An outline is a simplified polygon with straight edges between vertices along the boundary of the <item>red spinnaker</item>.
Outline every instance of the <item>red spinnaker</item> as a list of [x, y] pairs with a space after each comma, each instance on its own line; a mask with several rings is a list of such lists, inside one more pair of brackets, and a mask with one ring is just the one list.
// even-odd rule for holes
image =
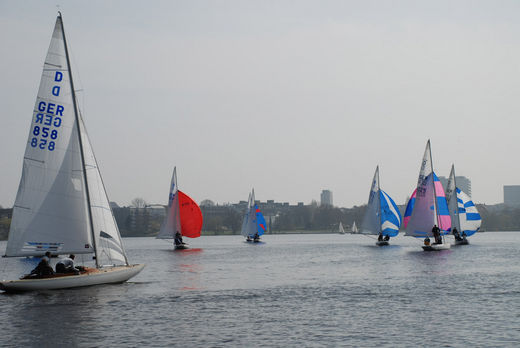
[[186, 237], [193, 238], [200, 237], [203, 221], [202, 213], [198, 205], [188, 196], [181, 191], [178, 191], [179, 206], [179, 210], [181, 227], [182, 235]]

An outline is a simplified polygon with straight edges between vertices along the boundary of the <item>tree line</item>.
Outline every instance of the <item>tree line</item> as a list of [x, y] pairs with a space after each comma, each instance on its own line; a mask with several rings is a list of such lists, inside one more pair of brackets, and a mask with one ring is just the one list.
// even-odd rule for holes
[[[313, 203], [309, 205], [290, 206], [278, 212], [266, 214], [267, 227], [268, 233], [301, 232], [332, 232], [336, 230], [340, 221], [347, 229], [355, 222], [360, 227], [367, 206], [356, 206], [352, 208], [341, 208], [325, 205], [321, 206]], [[165, 213], [160, 208], [152, 209], [141, 202], [138, 206], [113, 208], [113, 213], [122, 236], [155, 236], [159, 231]], [[221, 234], [239, 234], [242, 223], [243, 213], [230, 204], [222, 206], [201, 206], [204, 219], [202, 233], [206, 235]], [[482, 217], [482, 231], [520, 231], [520, 207], [494, 206], [476, 205]], [[0, 209], [0, 240], [7, 240], [12, 214], [12, 209]], [[404, 213], [403, 205], [400, 209], [402, 214]]]

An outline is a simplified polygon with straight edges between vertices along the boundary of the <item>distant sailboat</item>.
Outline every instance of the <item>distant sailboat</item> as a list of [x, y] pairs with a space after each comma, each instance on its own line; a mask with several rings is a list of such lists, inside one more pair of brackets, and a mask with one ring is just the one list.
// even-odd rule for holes
[[[425, 238], [425, 244], [422, 248], [426, 251], [441, 250], [450, 248], [450, 244], [443, 240], [443, 236], [448, 233], [451, 227], [451, 221], [447, 203], [443, 187], [433, 169], [433, 163], [431, 153], [430, 141], [428, 140], [423, 158], [416, 189], [413, 193], [407, 205], [403, 222], [405, 227], [406, 235], [421, 238]], [[433, 226], [437, 226], [439, 230], [439, 240], [433, 243], [429, 243], [429, 237], [434, 237], [432, 230]]]
[[257, 205], [255, 203], [255, 199], [254, 188], [249, 196], [248, 201], [248, 206], [244, 216], [242, 225], [241, 234], [246, 237], [246, 241], [251, 242], [259, 242], [261, 236], [265, 233], [266, 229], [266, 222], [264, 217]]
[[76, 99], [75, 90], [61, 12], [57, 18], [44, 66], [23, 161], [22, 175], [13, 211], [5, 257], [42, 257], [47, 251], [54, 255], [65, 254], [91, 254], [96, 268], [86, 267], [80, 274], [28, 275], [19, 280], [0, 281], [0, 289], [7, 291], [23, 291], [57, 289], [125, 282], [143, 269], [143, 264], [133, 265], [129, 264], [109, 202], [97, 163]]
[[362, 226], [361, 233], [366, 234], [378, 235], [378, 240], [375, 245], [382, 246], [388, 245], [390, 238], [398, 235], [402, 219], [398, 207], [388, 194], [380, 188], [379, 171], [378, 165], [374, 174], [370, 191], [368, 203]]
[[174, 239], [175, 249], [187, 249], [187, 244], [183, 242], [182, 237], [196, 238], [200, 236], [203, 223], [202, 213], [198, 204], [188, 196], [178, 189], [176, 171], [176, 167], [174, 167], [170, 188], [167, 212], [159, 233], [156, 238], [161, 239]]
[[345, 234], [345, 232], [342, 222], [339, 222], [338, 229], [338, 233], [341, 234]]
[[356, 227], [356, 222], [354, 221], [351, 227], [351, 233], [353, 233], [354, 234], [359, 232], [357, 226]]
[[[452, 223], [452, 234], [454, 234], [455, 240], [455, 245], [464, 245], [469, 244], [468, 237], [476, 233], [480, 228], [482, 220], [475, 205], [468, 195], [461, 190], [456, 185], [456, 181], [454, 165], [452, 166], [446, 189], [446, 195]], [[453, 230], [456, 228], [457, 231]]]

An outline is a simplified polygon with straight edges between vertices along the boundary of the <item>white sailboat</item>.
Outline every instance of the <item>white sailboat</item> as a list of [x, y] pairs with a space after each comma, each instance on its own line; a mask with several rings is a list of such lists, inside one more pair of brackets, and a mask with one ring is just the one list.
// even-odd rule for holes
[[356, 222], [354, 221], [351, 227], [351, 233], [355, 234], [359, 232], [359, 231], [356, 225]]
[[[445, 196], [443, 187], [433, 169], [433, 163], [431, 153], [430, 141], [428, 140], [422, 162], [416, 190], [412, 195], [407, 206], [404, 219], [404, 223], [406, 235], [426, 239], [422, 250], [429, 251], [433, 251], [449, 249], [451, 244], [445, 241], [443, 237], [451, 229], [451, 221]], [[434, 237], [432, 230], [434, 226], [438, 227], [441, 238], [441, 243], [430, 243], [430, 237]]]
[[22, 291], [67, 288], [124, 282], [143, 270], [144, 264], [131, 265], [128, 261], [114, 217], [112, 213], [93, 150], [77, 105], [66, 39], [60, 12], [57, 18], [44, 66], [23, 161], [22, 175], [13, 211], [13, 215], [5, 257], [41, 256], [48, 251], [55, 255], [62, 254], [91, 254], [96, 265], [80, 275], [58, 275], [35, 279], [5, 280], [0, 282], [0, 289], [7, 291]]
[[175, 249], [188, 249], [187, 245], [182, 239], [182, 237], [197, 238], [201, 236], [201, 232], [203, 221], [202, 212], [196, 202], [183, 192], [178, 190], [176, 168], [174, 166], [170, 187], [167, 212], [159, 233], [156, 238], [161, 239], [174, 239]]
[[340, 220], [338, 227], [338, 233], [341, 234], [345, 234], [345, 231], [342, 223]]
[[446, 190], [446, 197], [452, 223], [452, 229], [451, 231], [455, 238], [455, 245], [465, 245], [469, 244], [467, 237], [471, 236], [479, 230], [482, 220], [475, 205], [469, 196], [457, 187], [454, 165], [452, 165], [450, 176], [447, 183]]
[[374, 175], [371, 186], [367, 208], [363, 220], [361, 232], [363, 234], [378, 235], [378, 239], [375, 245], [382, 246], [389, 245], [390, 238], [398, 235], [402, 219], [398, 207], [389, 195], [380, 188], [379, 167], [377, 166]]

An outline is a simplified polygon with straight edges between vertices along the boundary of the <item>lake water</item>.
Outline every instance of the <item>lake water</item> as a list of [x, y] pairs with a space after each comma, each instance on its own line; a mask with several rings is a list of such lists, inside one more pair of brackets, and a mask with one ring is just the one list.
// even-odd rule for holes
[[[471, 244], [440, 252], [422, 252], [420, 240], [400, 236], [392, 240], [393, 246], [377, 248], [372, 238], [356, 235], [265, 235], [263, 244], [248, 244], [239, 236], [208, 236], [189, 241], [192, 249], [173, 252], [170, 243], [150, 238], [125, 238], [124, 242], [131, 262], [148, 264], [142, 273], [124, 284], [0, 296], [0, 343], [4, 346], [93, 347], [122, 346], [166, 347], [255, 347], [262, 346], [285, 347], [411, 347], [424, 346], [447, 347], [516, 347], [520, 345], [520, 233], [480, 233], [470, 238]], [[0, 263], [0, 278], [16, 278], [33, 267], [34, 260], [1, 258]], [[1, 242], [0, 251], [4, 254], [6, 242]]]

